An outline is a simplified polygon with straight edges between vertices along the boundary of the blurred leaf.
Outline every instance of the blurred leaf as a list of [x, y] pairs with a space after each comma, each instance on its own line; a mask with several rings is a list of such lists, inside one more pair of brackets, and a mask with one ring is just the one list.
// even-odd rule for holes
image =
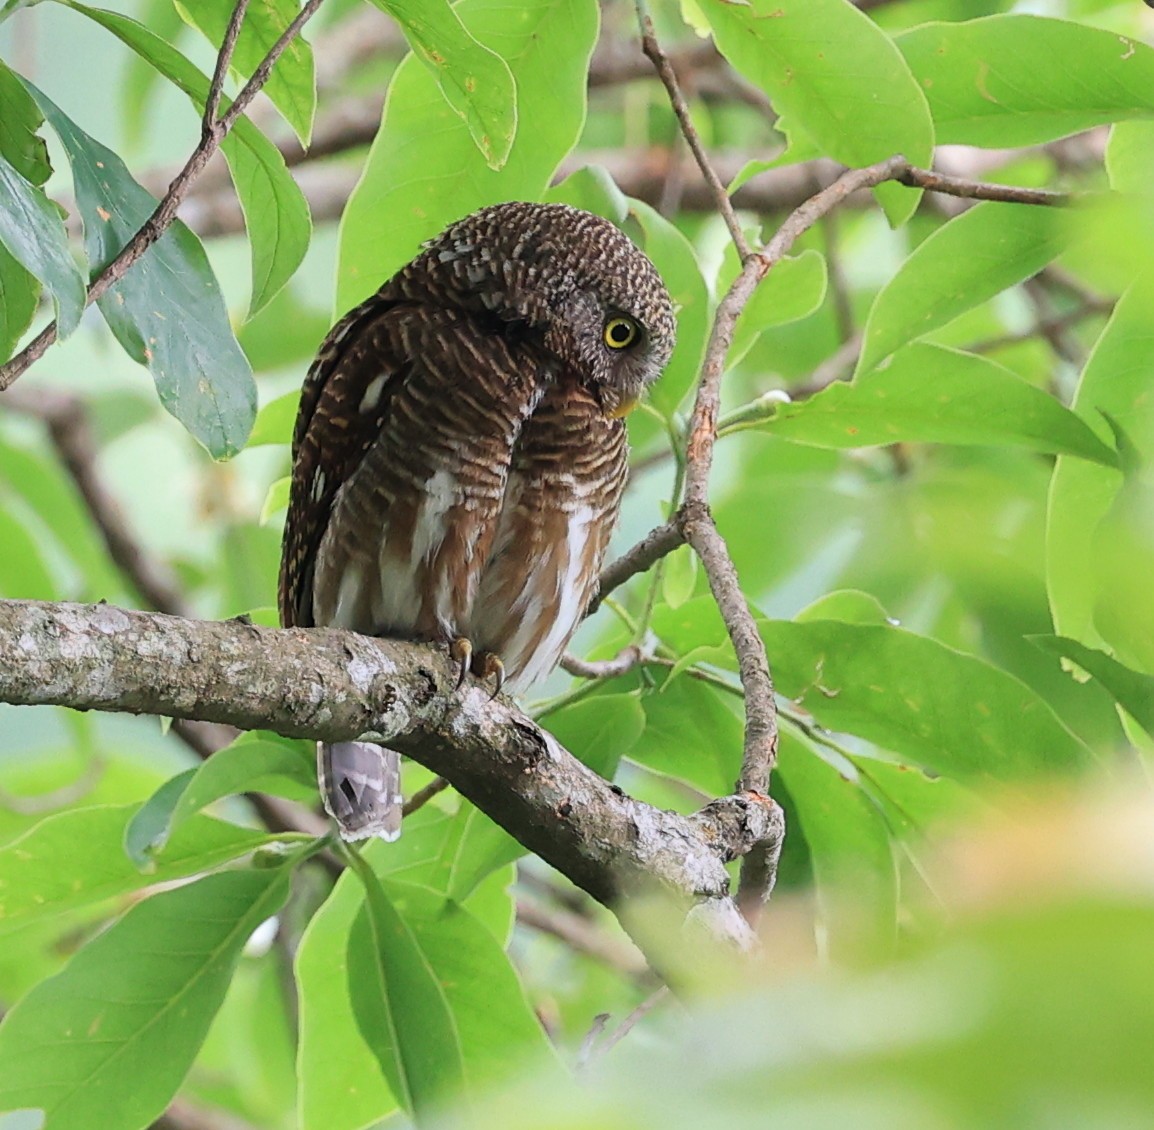
[[[1054, 468], [1048, 500], [1046, 545], [1047, 585], [1056, 633], [1093, 645], [1100, 641], [1093, 625], [1097, 600], [1111, 595], [1100, 593], [1095, 580], [1098, 548], [1093, 535], [1110, 512], [1123, 481], [1119, 471], [1062, 456]], [[1150, 373], [1154, 363], [1154, 340], [1149, 332], [1154, 304], [1149, 288], [1135, 286], [1121, 297], [1082, 370], [1073, 407], [1087, 420], [1105, 413], [1126, 431], [1147, 461], [1154, 460], [1154, 407], [1149, 400]]]
[[1086, 423], [1049, 394], [985, 357], [916, 341], [897, 350], [882, 365], [854, 383], [836, 382], [804, 401], [774, 404], [774, 413], [759, 426], [782, 438], [832, 448], [854, 448], [902, 442], [1006, 445], [1059, 454], [1069, 454], [1114, 468], [1118, 455], [1101, 441]]
[[[280, 56], [262, 90], [292, 128], [303, 146], [307, 147], [311, 134], [316, 101], [316, 89], [312, 49], [301, 35], [297, 35]], [[260, 0], [249, 5], [234, 49], [231, 70], [248, 80], [298, 13], [301, 5], [295, 0]], [[228, 0], [173, 0], [177, 8], [218, 50], [223, 40], [235, 5]]]
[[[251, 246], [252, 293], [248, 317], [254, 315], [276, 295], [300, 265], [309, 244], [311, 225], [307, 201], [286, 167], [280, 152], [249, 119], [242, 114], [220, 146], [229, 166], [244, 216]], [[71, 0], [58, 0], [96, 21], [155, 66], [163, 75], [190, 97], [198, 112], [203, 112], [210, 81], [176, 49], [135, 20]], [[222, 109], [228, 108], [229, 99], [223, 98]]]
[[[865, 166], [901, 153], [915, 165], [926, 166], [931, 160], [935, 136], [925, 96], [892, 41], [861, 12], [843, 0], [757, 0], [741, 5], [712, 0], [705, 8], [718, 48], [739, 72], [764, 90], [789, 126], [816, 142], [825, 155], [850, 166]], [[894, 227], [911, 217], [921, 195], [891, 183], [873, 190]]]
[[41, 552], [36, 540], [22, 523], [4, 510], [0, 510], [0, 545], [4, 546], [0, 558], [0, 596], [7, 599], [50, 600], [59, 598], [58, 586]]
[[646, 713], [638, 695], [631, 693], [604, 693], [577, 700], [544, 717], [543, 724], [567, 750], [606, 779], [612, 780], [622, 757], [628, 756], [646, 728]]
[[[163, 75], [145, 55], [135, 54], [125, 64], [118, 87], [119, 108], [127, 139], [136, 147], [143, 140], [148, 112], [156, 105], [155, 92]], [[173, 44], [177, 42], [185, 25], [177, 5], [173, 0], [143, 0], [134, 13], [139, 21], [163, 39]]]
[[269, 834], [198, 815], [190, 818], [174, 836], [155, 870], [147, 876], [141, 874], [122, 850], [126, 822], [138, 809], [137, 804], [73, 809], [46, 817], [22, 836], [0, 848], [0, 931], [7, 932], [38, 918], [97, 903], [159, 883], [195, 874], [235, 859], [270, 841]]
[[819, 252], [810, 248], [797, 256], [786, 256], [776, 264], [758, 285], [752, 296], [738, 317], [727, 361], [730, 367], [739, 363], [764, 329], [802, 319], [816, 311], [824, 301], [828, 282], [825, 257]]
[[692, 246], [683, 234], [668, 220], [644, 203], [632, 199], [629, 204], [630, 212], [644, 233], [643, 249], [657, 268], [669, 292], [677, 314], [677, 343], [662, 376], [649, 392], [649, 400], [666, 419], [673, 416], [697, 380], [709, 330], [712, 307], [708, 290]]
[[349, 943], [350, 993], [362, 1034], [372, 1048], [393, 1091], [419, 1118], [453, 1098], [465, 1103], [495, 1081], [525, 1067], [525, 1060], [552, 1076], [552, 1052], [540, 1026], [525, 1000], [514, 970], [492, 935], [459, 905], [426, 888], [390, 881], [381, 882], [363, 862], [357, 869], [366, 891], [366, 909], [353, 925]]
[[260, 521], [262, 525], [266, 525], [277, 514], [287, 509], [292, 480], [291, 476], [282, 476], [271, 483], [266, 493], [260, 512]]
[[21, 337], [31, 324], [38, 308], [40, 284], [8, 251], [4, 246], [0, 245], [0, 363], [11, 357]]
[[1041, 144], [1112, 121], [1154, 115], [1154, 50], [1134, 39], [1082, 24], [1024, 14], [1004, 14], [952, 23], [928, 23], [900, 35], [896, 42], [929, 101], [940, 143], [958, 143], [998, 148]]
[[51, 291], [56, 312], [58, 337], [65, 338], [75, 330], [85, 307], [86, 291], [84, 280], [70, 252], [67, 234], [60, 214], [42, 191], [34, 187], [0, 154], [0, 240], [11, 254]]
[[[250, 368], [233, 336], [220, 290], [199, 240], [178, 220], [97, 303], [123, 349], [152, 372], [162, 404], [217, 458], [227, 458], [241, 449], [255, 413], [255, 389]], [[103, 269], [147, 221], [157, 203], [132, 177], [118, 156], [77, 128], [45, 95], [29, 87], [62, 143], [70, 159], [79, 208], [84, 218], [87, 250], [94, 274]]]
[[287, 444], [291, 442], [300, 399], [300, 391], [292, 391], [267, 402], [258, 412], [247, 446], [251, 448], [257, 446]]
[[1033, 643], [1044, 650], [1071, 660], [1101, 683], [1120, 706], [1154, 738], [1154, 676], [1134, 671], [1103, 652], [1086, 646], [1074, 640], [1058, 636], [1035, 635], [1030, 638]]
[[413, 58], [403, 60], [392, 79], [382, 121], [359, 182], [342, 216], [337, 308], [343, 310], [355, 305], [410, 260], [422, 241], [438, 234], [448, 223], [484, 205], [507, 200], [538, 200], [559, 164], [576, 142], [585, 120], [587, 64], [597, 35], [598, 13], [593, 0], [530, 0], [518, 6], [515, 22], [503, 0], [463, 0], [454, 10], [472, 35], [485, 46], [500, 51], [516, 81], [519, 115], [517, 137], [499, 174], [493, 171], [469, 139], [467, 125], [447, 106], [430, 71]]
[[629, 200], [613, 180], [609, 172], [600, 165], [584, 165], [545, 191], [541, 197], [544, 202], [565, 203], [601, 216], [620, 226], [626, 222], [629, 212]]
[[931, 332], [1011, 286], [1033, 275], [1062, 252], [1070, 239], [1069, 225], [1058, 209], [987, 201], [978, 204], [940, 226], [906, 258], [895, 276], [879, 292], [870, 312], [855, 376], [865, 377], [898, 348]]
[[664, 559], [661, 591], [663, 602], [673, 608], [677, 608], [694, 595], [698, 573], [698, 556], [687, 544], [676, 549]]
[[1134, 194], [1148, 197], [1154, 193], [1154, 121], [1132, 121], [1116, 124], [1111, 131], [1107, 146], [1105, 159], [1111, 186], [1117, 192]]
[[267, 793], [299, 801], [314, 798], [316, 789], [314, 761], [311, 755], [302, 753], [302, 743], [250, 731], [215, 753], [200, 765], [166, 781], [127, 823], [124, 841], [125, 851], [136, 866], [150, 873], [155, 868], [157, 856], [163, 853], [172, 835], [188, 817], [222, 798], [245, 792]]
[[0, 1108], [32, 1106], [44, 1109], [54, 1130], [144, 1126], [161, 1114], [180, 1085], [223, 998], [242, 948], [255, 928], [281, 906], [288, 894], [290, 873], [287, 869], [237, 871], [208, 876], [193, 884], [157, 894], [134, 906], [124, 917], [77, 953], [61, 973], [41, 983], [11, 1009], [0, 1026]]
[[878, 949], [892, 944], [896, 931], [898, 894], [897, 873], [887, 825], [880, 811], [860, 787], [851, 765], [836, 768], [821, 756], [814, 745], [793, 732], [782, 729], [777, 771], [790, 792], [811, 857], [818, 900], [833, 957], [838, 959], [846, 949], [860, 948], [867, 930]]
[[0, 119], [0, 155], [12, 165], [24, 179], [36, 186], [43, 185], [52, 171], [45, 142], [37, 133], [44, 119], [35, 103], [16, 74], [0, 60], [0, 107], [4, 107]]
[[504, 58], [475, 38], [460, 18], [457, 10], [445, 0], [374, 0], [376, 5], [397, 21], [414, 53], [434, 77], [446, 102], [466, 124], [474, 143], [490, 169], [500, 170], [508, 159], [518, 128], [518, 107], [524, 95]]

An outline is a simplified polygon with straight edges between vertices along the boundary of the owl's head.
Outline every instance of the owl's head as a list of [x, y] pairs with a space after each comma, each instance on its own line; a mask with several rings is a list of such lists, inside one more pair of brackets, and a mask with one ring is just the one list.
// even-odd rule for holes
[[512, 202], [485, 208], [454, 224], [429, 245], [424, 255], [447, 271], [454, 298], [497, 319], [513, 333], [539, 336], [548, 352], [580, 375], [609, 415], [622, 416], [635, 406], [648, 386], [659, 377], [672, 352], [676, 328], [670, 296], [652, 263], [616, 226], [599, 216], [565, 205]]

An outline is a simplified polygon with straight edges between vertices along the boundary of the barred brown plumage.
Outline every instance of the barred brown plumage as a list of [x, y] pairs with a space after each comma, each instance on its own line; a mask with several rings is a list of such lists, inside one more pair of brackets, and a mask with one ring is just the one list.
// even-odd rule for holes
[[[554, 667], [592, 597], [627, 475], [624, 416], [661, 371], [672, 350], [675, 326], [670, 298], [653, 265], [615, 226], [600, 217], [563, 205], [508, 203], [485, 208], [453, 225], [331, 330], [305, 380], [293, 443], [293, 472], [280, 579], [280, 611], [284, 625], [343, 627], [374, 635], [442, 642], [471, 641], [474, 672], [488, 671], [494, 657], [514, 687], [523, 687]], [[398, 834], [401, 811], [397, 754], [360, 742], [321, 747], [319, 761], [324, 802], [346, 838]]]

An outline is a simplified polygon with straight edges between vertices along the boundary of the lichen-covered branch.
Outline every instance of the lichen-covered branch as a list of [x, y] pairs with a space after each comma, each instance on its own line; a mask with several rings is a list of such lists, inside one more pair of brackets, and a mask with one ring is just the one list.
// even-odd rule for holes
[[0, 701], [147, 714], [274, 730], [286, 735], [336, 741], [368, 736], [400, 750], [442, 776], [524, 845], [604, 904], [616, 905], [623, 894], [656, 886], [684, 901], [694, 921], [733, 944], [748, 947], [753, 938], [731, 899], [725, 863], [746, 853], [755, 844], [781, 839], [781, 812], [769, 799], [750, 792], [720, 799], [690, 817], [660, 810], [633, 799], [582, 764], [507, 699], [491, 700], [489, 689], [472, 683], [457, 691], [455, 666], [444, 651], [416, 644], [378, 640], [336, 630], [266, 629], [240, 621], [204, 622], [101, 605], [0, 600]]

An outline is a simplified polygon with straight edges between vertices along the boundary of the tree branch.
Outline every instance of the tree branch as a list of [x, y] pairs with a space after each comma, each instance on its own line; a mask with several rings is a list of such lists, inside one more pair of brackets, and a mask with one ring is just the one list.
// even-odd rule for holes
[[733, 945], [750, 947], [753, 937], [730, 896], [725, 863], [782, 834], [781, 811], [766, 797], [751, 792], [720, 798], [690, 817], [659, 810], [629, 797], [582, 764], [506, 699], [491, 701], [488, 689], [470, 683], [458, 693], [455, 667], [446, 653], [422, 645], [373, 639], [335, 630], [268, 629], [237, 621], [205, 622], [103, 606], [0, 600], [0, 702], [166, 715], [331, 741], [366, 737], [392, 746], [441, 775], [528, 848], [603, 903], [614, 907], [625, 893], [657, 887], [684, 903], [689, 921]]

